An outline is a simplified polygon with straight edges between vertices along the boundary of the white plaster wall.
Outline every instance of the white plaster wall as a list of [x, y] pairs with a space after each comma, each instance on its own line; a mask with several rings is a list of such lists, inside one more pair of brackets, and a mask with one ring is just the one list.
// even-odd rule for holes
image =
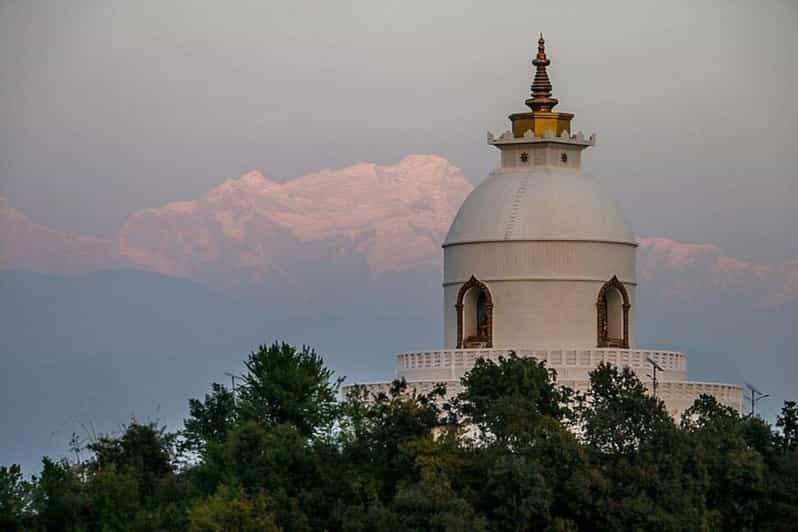
[[636, 283], [636, 246], [629, 244], [583, 241], [542, 240], [534, 241], [509, 240], [452, 245], [444, 248], [444, 284], [466, 282], [472, 274], [481, 278], [556, 278], [569, 279], [608, 280], [615, 274], [623, 283]]
[[[502, 146], [500, 157], [500, 164], [503, 169], [514, 168], [521, 168], [525, 169], [539, 165], [546, 165], [562, 169], [580, 170], [581, 164], [581, 152], [584, 146], [555, 145], [519, 145]], [[562, 161], [562, 153], [566, 154], [566, 161]], [[527, 154], [525, 162], [522, 157], [523, 152]]]
[[486, 284], [491, 292], [494, 304], [493, 325], [493, 346], [497, 348], [513, 346], [529, 349], [565, 349], [594, 347], [596, 343], [597, 312], [596, 305], [598, 293], [602, 286], [615, 275], [623, 282], [630, 297], [630, 347], [634, 346], [635, 287], [635, 246], [629, 244], [569, 241], [499, 241], [446, 246], [444, 253], [444, 315], [446, 348], [455, 348], [457, 341], [457, 317], [455, 306], [460, 286], [473, 275]]

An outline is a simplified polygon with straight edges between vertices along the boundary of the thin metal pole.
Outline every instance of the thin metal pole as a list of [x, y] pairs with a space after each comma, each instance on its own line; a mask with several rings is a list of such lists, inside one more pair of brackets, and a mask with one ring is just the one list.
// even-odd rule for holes
[[235, 406], [236, 400], [237, 391], [236, 386], [236, 380], [237, 376], [236, 375], [229, 372], [227, 372], [224, 374], [230, 376], [232, 388], [233, 406]]
[[657, 373], [658, 369], [656, 365], [654, 365], [653, 370], [653, 395], [655, 399], [657, 396]]
[[657, 377], [657, 372], [661, 369], [659, 365], [652, 359], [648, 356], [647, 361], [652, 367], [652, 375], [650, 376], [652, 379], [653, 397], [656, 398], [657, 396], [657, 388], [658, 384]]
[[755, 411], [757, 402], [770, 396], [770, 394], [764, 394], [751, 384], [746, 382], [746, 386], [750, 389], [751, 411], [750, 416], [753, 418], [755, 415]]

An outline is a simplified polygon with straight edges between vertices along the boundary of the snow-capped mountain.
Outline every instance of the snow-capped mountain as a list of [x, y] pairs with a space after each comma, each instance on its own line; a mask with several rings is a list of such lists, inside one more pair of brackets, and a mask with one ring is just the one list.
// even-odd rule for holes
[[0, 269], [32, 271], [47, 273], [67, 274], [113, 268], [121, 266], [126, 262], [118, 253], [116, 244], [112, 241], [53, 230], [32, 221], [20, 211], [10, 206], [5, 198], [0, 195]]
[[[294, 296], [313, 302], [313, 293], [330, 286], [347, 287], [362, 285], [390, 273], [440, 269], [442, 257], [440, 245], [459, 206], [473, 187], [460, 170], [436, 155], [409, 155], [392, 166], [365, 162], [335, 170], [326, 169], [283, 182], [272, 181], [256, 171], [225, 181], [199, 198], [175, 202], [131, 214], [115, 237], [107, 240], [61, 232], [38, 225], [0, 199], [0, 268], [55, 273], [75, 273], [122, 267], [140, 269], [198, 281], [210, 287], [241, 295], [261, 286], [273, 290], [290, 287]], [[777, 306], [798, 301], [798, 260], [781, 264], [757, 264], [730, 257], [715, 245], [683, 243], [664, 238], [641, 238], [638, 259], [641, 286], [662, 303], [731, 297], [752, 307]]]
[[777, 264], [765, 264], [749, 262], [725, 255], [718, 246], [710, 244], [698, 244], [678, 242], [667, 238], [642, 238], [639, 242], [638, 259], [639, 283], [652, 292], [656, 300], [664, 303], [683, 301], [687, 302], [731, 297], [756, 307], [772, 307], [798, 301], [798, 260]]
[[236, 276], [249, 282], [261, 282], [272, 276], [291, 276], [290, 266], [299, 255], [306, 261], [330, 261], [334, 264], [354, 257], [364, 260], [371, 275], [440, 263], [440, 244], [456, 211], [472, 187], [460, 170], [438, 156], [410, 155], [391, 167], [364, 162], [337, 170], [325, 170], [280, 183], [270, 181], [258, 172], [251, 172], [237, 179], [226, 181], [197, 200], [170, 203], [160, 208], [141, 211], [130, 217], [119, 232], [119, 252], [134, 266], [176, 276], [195, 278], [214, 284], [221, 277]]

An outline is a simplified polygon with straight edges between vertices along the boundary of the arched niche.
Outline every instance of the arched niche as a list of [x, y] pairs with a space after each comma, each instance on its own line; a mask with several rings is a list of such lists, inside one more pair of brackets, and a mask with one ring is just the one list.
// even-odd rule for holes
[[455, 308], [457, 315], [457, 348], [482, 347], [493, 347], [493, 300], [491, 292], [485, 284], [473, 276], [459, 289]]
[[608, 282], [603, 285], [599, 292], [597, 302], [597, 347], [608, 347], [629, 348], [629, 311], [631, 307], [627, 289], [614, 275]]

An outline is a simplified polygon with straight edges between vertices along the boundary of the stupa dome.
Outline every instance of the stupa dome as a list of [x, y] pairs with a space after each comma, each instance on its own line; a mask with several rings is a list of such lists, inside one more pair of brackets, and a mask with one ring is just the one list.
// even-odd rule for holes
[[495, 171], [472, 191], [459, 210], [445, 239], [444, 246], [460, 243], [514, 240], [563, 240], [635, 243], [634, 236], [620, 209], [595, 178], [569, 169], [541, 166], [512, 171], [504, 170]]

